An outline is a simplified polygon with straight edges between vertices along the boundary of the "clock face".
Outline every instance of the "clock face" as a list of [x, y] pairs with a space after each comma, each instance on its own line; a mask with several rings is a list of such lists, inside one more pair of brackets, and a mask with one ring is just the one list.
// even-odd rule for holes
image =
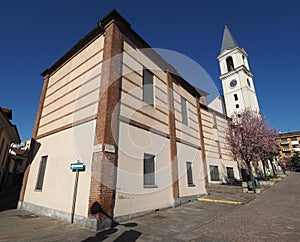
[[235, 79], [231, 81], [229, 85], [230, 85], [231, 88], [235, 87], [237, 84], [237, 79], [236, 81]]

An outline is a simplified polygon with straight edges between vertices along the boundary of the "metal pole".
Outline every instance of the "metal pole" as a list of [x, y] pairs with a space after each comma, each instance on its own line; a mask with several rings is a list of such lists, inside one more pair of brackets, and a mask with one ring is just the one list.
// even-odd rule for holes
[[77, 193], [78, 182], [79, 176], [79, 170], [76, 170], [76, 174], [74, 188], [73, 197], [73, 201], [71, 215], [71, 225], [74, 221], [75, 208]]

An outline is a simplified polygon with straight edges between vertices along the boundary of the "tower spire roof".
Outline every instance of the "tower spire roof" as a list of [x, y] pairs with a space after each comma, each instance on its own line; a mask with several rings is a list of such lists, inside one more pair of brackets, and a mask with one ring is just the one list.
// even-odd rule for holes
[[229, 30], [226, 24], [224, 28], [224, 29], [222, 45], [221, 50], [221, 54], [224, 50], [238, 46], [238, 43], [237, 42], [232, 35]]

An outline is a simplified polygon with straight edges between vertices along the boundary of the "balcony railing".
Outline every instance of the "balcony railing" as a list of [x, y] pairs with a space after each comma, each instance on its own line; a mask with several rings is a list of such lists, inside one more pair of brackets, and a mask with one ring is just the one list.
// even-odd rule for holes
[[291, 143], [293, 145], [298, 145], [299, 144], [298, 140], [292, 140]]
[[281, 141], [281, 145], [288, 145], [290, 143], [287, 141]]
[[290, 152], [292, 150], [289, 148], [282, 148], [282, 151], [285, 152]]
[[300, 152], [300, 148], [298, 146], [297, 148], [293, 148], [294, 151], [296, 152]]

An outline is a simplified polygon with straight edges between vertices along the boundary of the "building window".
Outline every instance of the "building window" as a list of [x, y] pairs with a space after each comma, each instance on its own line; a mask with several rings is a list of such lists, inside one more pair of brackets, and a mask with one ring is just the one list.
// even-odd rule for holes
[[247, 181], [247, 170], [243, 168], [242, 167], [241, 172], [242, 179], [244, 182]]
[[230, 179], [234, 179], [234, 172], [232, 167], [228, 167], [226, 168], [227, 170], [227, 178]]
[[238, 101], [238, 95], [236, 94], [234, 94], [234, 100], [237, 101]]
[[4, 139], [2, 139], [0, 150], [0, 162], [1, 160], [3, 151], [4, 143]]
[[239, 108], [239, 104], [236, 104], [236, 108], [238, 109]]
[[144, 185], [145, 187], [150, 186], [152, 187], [155, 186], [155, 156], [150, 154], [144, 154]]
[[221, 159], [222, 158], [222, 154], [221, 150], [220, 141], [216, 141], [218, 150], [219, 158]]
[[213, 113], [213, 128], [217, 129], [217, 122], [216, 115], [217, 114]]
[[187, 174], [187, 178], [188, 186], [194, 186], [193, 179], [192, 166], [192, 162], [186, 162]]
[[3, 158], [3, 166], [4, 168], [6, 165], [6, 168], [8, 164], [9, 166], [8, 157], [9, 145], [6, 145]]
[[219, 173], [218, 166], [213, 166], [211, 165], [209, 166], [210, 170], [211, 181], [217, 181], [221, 180], [219, 178]]
[[48, 156], [43, 156], [41, 160], [39, 168], [37, 181], [35, 189], [38, 190], [42, 190], [44, 180], [46, 165]]
[[251, 86], [251, 84], [248, 78], [247, 79], [247, 84], [250, 88]]
[[182, 123], [186, 125], [188, 125], [188, 119], [187, 104], [187, 100], [183, 97], [181, 95], [181, 107], [182, 119]]
[[234, 66], [232, 57], [231, 56], [227, 58], [226, 61], [228, 72], [232, 71], [233, 69], [234, 71]]
[[147, 69], [143, 69], [143, 101], [148, 104], [152, 106], [154, 106], [154, 74], [150, 71]]

